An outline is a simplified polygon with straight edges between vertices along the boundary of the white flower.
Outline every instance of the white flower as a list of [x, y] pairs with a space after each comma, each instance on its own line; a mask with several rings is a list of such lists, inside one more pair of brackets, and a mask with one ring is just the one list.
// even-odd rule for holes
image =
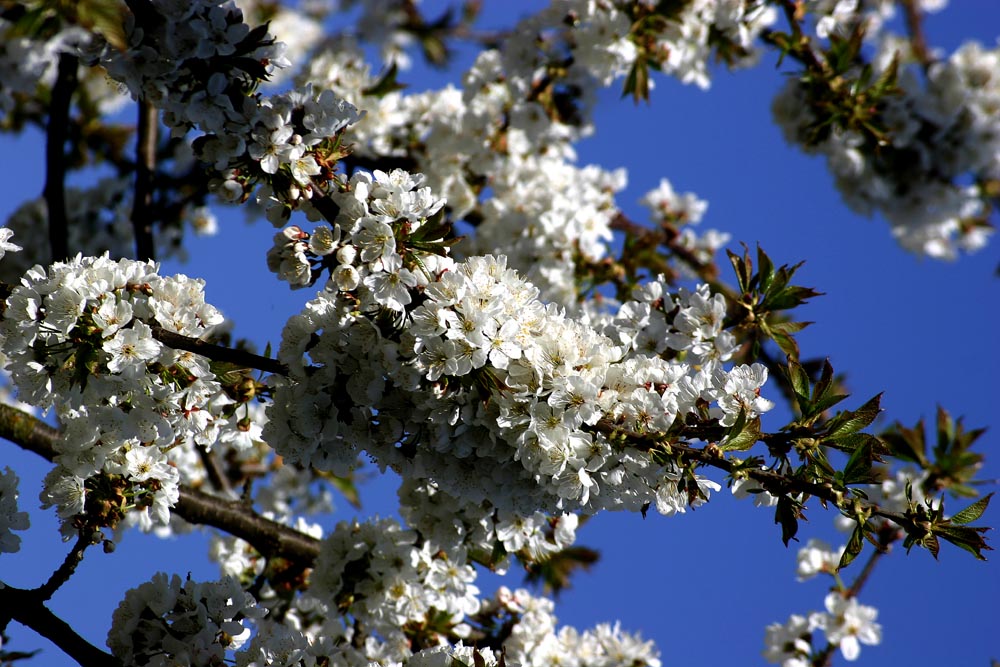
[[775, 623], [766, 627], [764, 657], [768, 662], [780, 664], [784, 667], [808, 667], [812, 664], [810, 656], [812, 650], [811, 635], [816, 626], [814, 618], [807, 618], [800, 615], [792, 615], [785, 624]]
[[254, 142], [249, 145], [248, 152], [252, 158], [260, 161], [262, 171], [269, 174], [275, 174], [281, 163], [287, 161], [292, 146], [287, 142], [292, 138], [293, 128], [288, 125], [283, 125], [274, 130], [264, 129], [253, 133]]
[[40, 495], [41, 506], [44, 510], [55, 505], [59, 518], [68, 519], [83, 512], [85, 507], [86, 493], [83, 479], [73, 474], [60, 465], [48, 473], [44, 481], [43, 489]]
[[829, 544], [812, 537], [804, 547], [799, 550], [797, 558], [797, 565], [798, 581], [805, 581], [820, 573], [832, 574], [836, 572], [843, 552], [843, 547], [835, 550], [831, 548]]
[[7, 251], [14, 252], [21, 251], [22, 247], [8, 241], [14, 234], [13, 230], [5, 227], [0, 227], [0, 258], [1, 260]]
[[311, 177], [317, 175], [321, 172], [321, 168], [316, 161], [313, 155], [308, 153], [304, 155], [295, 157], [290, 160], [290, 167], [292, 175], [295, 181], [301, 185], [307, 185], [311, 183]]
[[45, 306], [46, 310], [45, 324], [66, 336], [76, 326], [78, 318], [83, 312], [86, 302], [86, 298], [70, 287], [62, 286], [47, 297]]
[[363, 282], [372, 292], [373, 298], [378, 304], [397, 311], [403, 311], [405, 306], [413, 300], [409, 289], [417, 285], [417, 277], [409, 270], [400, 267], [399, 269], [374, 272], [368, 275]]
[[120, 329], [109, 339], [103, 345], [103, 349], [111, 356], [106, 365], [111, 373], [120, 373], [129, 377], [135, 377], [141, 373], [145, 372], [145, 362], [155, 359], [159, 355], [162, 345], [152, 337], [152, 332], [149, 326], [137, 320], [129, 329]]
[[395, 254], [396, 244], [392, 228], [386, 223], [371, 217], [361, 219], [359, 231], [354, 235], [354, 244], [360, 248], [361, 260], [365, 262], [374, 262], [380, 259], [385, 260]]
[[832, 592], [825, 597], [827, 613], [821, 615], [820, 624], [830, 643], [839, 647], [846, 660], [853, 661], [860, 655], [860, 644], [875, 645], [880, 644], [882, 635], [881, 625], [875, 622], [879, 611], [873, 607], [860, 605], [855, 597], [846, 598], [838, 592]]

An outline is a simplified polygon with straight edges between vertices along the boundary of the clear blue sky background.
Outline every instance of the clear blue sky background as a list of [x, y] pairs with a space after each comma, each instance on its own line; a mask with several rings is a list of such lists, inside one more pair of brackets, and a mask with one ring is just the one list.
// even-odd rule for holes
[[[650, 105], [635, 106], [612, 89], [603, 93], [596, 111], [596, 135], [580, 145], [580, 162], [629, 168], [629, 188], [618, 200], [626, 212], [640, 220], [645, 214], [636, 201], [665, 175], [679, 191], [693, 191], [711, 203], [703, 225], [730, 232], [734, 240], [763, 246], [777, 263], [806, 261], [798, 280], [827, 294], [801, 311], [801, 318], [817, 322], [799, 337], [805, 357], [828, 356], [837, 371], [847, 373], [854, 407], [882, 390], [886, 419], [913, 423], [922, 416], [931, 420], [938, 403], [965, 417], [967, 425], [992, 427], [979, 444], [988, 457], [981, 478], [1000, 479], [998, 377], [998, 240], [977, 254], [950, 264], [916, 258], [897, 248], [884, 221], [857, 219], [841, 202], [821, 159], [811, 158], [785, 145], [770, 116], [770, 103], [784, 76], [769, 58], [752, 71], [717, 72], [708, 93], [659, 78]], [[664, 665], [760, 665], [765, 625], [822, 608], [826, 581], [795, 582], [796, 547], [784, 548], [770, 513], [721, 493], [710, 505], [680, 517], [601, 515], [580, 530], [580, 543], [600, 548], [603, 557], [556, 605], [560, 621], [582, 628], [613, 620], [658, 642]], [[937, 563], [923, 550], [907, 556], [900, 550], [880, 564], [860, 600], [879, 608], [885, 641], [880, 647], [863, 647], [860, 665], [986, 665], [1000, 654], [997, 622], [1000, 579], [995, 557], [985, 564], [946, 544]], [[310, 295], [286, 290], [267, 273], [263, 258], [274, 230], [267, 223], [247, 227], [239, 214], [225, 216], [217, 238], [191, 240], [188, 265], [169, 264], [163, 269], [206, 278], [208, 299], [237, 322], [237, 335], [278, 343], [282, 324]], [[93, 643], [102, 647], [112, 612], [125, 591], [160, 570], [213, 580], [218, 571], [205, 557], [207, 540], [200, 533], [169, 540], [129, 533], [114, 554], [88, 553], [75, 578], [54, 597], [51, 607]], [[37, 510], [36, 495], [47, 467], [10, 444], [0, 444], [0, 466], [11, 465], [21, 476], [22, 508], [32, 510], [32, 525], [19, 554], [0, 556], [0, 579], [19, 586], [38, 586], [58, 565], [69, 548], [58, 540], [54, 515]], [[1000, 4], [992, 0], [952, 0], [956, 6], [926, 20], [930, 43], [951, 50], [970, 37], [992, 46], [1000, 32]], [[41, 192], [43, 143], [34, 135], [17, 140], [0, 136], [0, 218], [5, 218], [26, 193]], [[12, 623], [10, 650], [44, 649], [34, 664], [57, 666], [73, 664], [48, 643]], [[394, 481], [378, 479], [362, 490], [366, 510], [384, 515], [394, 511]], [[802, 542], [815, 535], [840, 545], [845, 538], [832, 529], [832, 516], [814, 504], [800, 532]], [[486, 3], [488, 22], [509, 22], [534, 2]], [[437, 86], [449, 77], [419, 68], [407, 77], [415, 89]], [[786, 415], [765, 417], [765, 428], [779, 428]], [[992, 507], [985, 522], [1000, 526], [1000, 508]], [[349, 515], [344, 504], [327, 525]], [[514, 587], [521, 582], [516, 572], [504, 583]]]

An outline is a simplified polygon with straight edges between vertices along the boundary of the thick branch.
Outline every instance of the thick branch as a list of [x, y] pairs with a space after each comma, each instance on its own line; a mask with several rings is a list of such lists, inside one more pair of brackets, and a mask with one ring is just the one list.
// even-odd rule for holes
[[48, 215], [49, 241], [52, 261], [63, 261], [69, 256], [68, 237], [68, 223], [65, 192], [66, 164], [65, 144], [67, 140], [72, 96], [77, 84], [77, 74], [78, 60], [76, 56], [63, 52], [59, 58], [57, 76], [51, 92], [51, 99], [46, 136], [46, 160], [44, 194]]
[[166, 345], [173, 348], [192, 352], [216, 361], [232, 363], [241, 366], [279, 375], [288, 375], [289, 371], [288, 367], [274, 359], [245, 351], [214, 344], [168, 331], [158, 326], [152, 326], [153, 337]]
[[56, 615], [43, 604], [43, 599], [39, 590], [26, 590], [0, 585], [0, 628], [5, 627], [10, 620], [16, 621], [49, 640], [83, 667], [121, 667], [121, 663], [113, 656], [100, 650], [88, 642], [75, 632], [72, 627]]
[[136, 154], [137, 153], [134, 195], [131, 219], [136, 248], [136, 258], [141, 261], [155, 260], [155, 248], [153, 232], [153, 214], [152, 205], [153, 179], [156, 163], [156, 150], [158, 131], [158, 109], [143, 99], [139, 104]]
[[[259, 516], [247, 505], [241, 502], [216, 497], [181, 484], [178, 503], [171, 509], [176, 515], [193, 524], [209, 525], [245, 540], [266, 557], [278, 556], [294, 560], [308, 567], [319, 554], [319, 541], [294, 529]], [[51, 461], [56, 454], [55, 444], [60, 436], [59, 431], [31, 416], [10, 406], [0, 404], [0, 436]]]
[[262, 554], [269, 557], [278, 556], [297, 561], [306, 566], [311, 565], [319, 554], [319, 540], [257, 515], [250, 507], [241, 501], [222, 499], [182, 485], [179, 499], [172, 511], [190, 523], [213, 526], [246, 541]]

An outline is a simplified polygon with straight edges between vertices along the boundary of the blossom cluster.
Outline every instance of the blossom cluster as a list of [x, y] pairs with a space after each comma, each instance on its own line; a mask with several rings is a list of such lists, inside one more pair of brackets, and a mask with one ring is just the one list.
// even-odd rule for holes
[[250, 638], [251, 628], [246, 621], [262, 616], [266, 610], [259, 608], [251, 595], [244, 591], [237, 580], [225, 576], [217, 582], [202, 583], [189, 579], [183, 582], [177, 574], [170, 577], [158, 572], [151, 580], [129, 591], [114, 613], [106, 644], [121, 664], [151, 667], [184, 664], [193, 667], [209, 667], [222, 664], [228, 651], [238, 649]]
[[860, 644], [873, 645], [881, 644], [881, 625], [875, 622], [878, 610], [861, 604], [853, 597], [847, 597], [839, 592], [830, 592], [825, 599], [825, 612], [813, 612], [807, 617], [793, 614], [785, 624], [776, 623], [768, 626], [766, 632], [764, 657], [768, 662], [788, 667], [807, 667], [813, 664], [811, 660], [814, 639], [812, 633], [816, 630], [822, 630], [828, 642], [839, 649], [846, 660], [853, 661], [860, 655]]
[[360, 117], [356, 109], [327, 90], [316, 94], [308, 87], [265, 98], [253, 91], [275, 71], [290, 64], [283, 54], [285, 46], [269, 35], [264, 28], [251, 29], [236, 4], [228, 0], [202, 0], [186, 3], [159, 3], [147, 5], [148, 14], [130, 15], [126, 29], [129, 47], [123, 51], [108, 44], [90, 59], [106, 69], [109, 76], [125, 85], [134, 97], [145, 100], [162, 110], [163, 121], [178, 137], [196, 129], [200, 136], [193, 143], [197, 157], [223, 174], [215, 183], [216, 190], [225, 201], [244, 201], [259, 180], [267, 184], [267, 190], [257, 196], [265, 201], [277, 197], [286, 208], [297, 207], [312, 194], [312, 181], [329, 161], [336, 161], [336, 134]]
[[174, 131], [182, 132], [196, 127], [207, 133], [223, 137], [234, 133], [240, 136], [256, 103], [247, 94], [274, 69], [289, 65], [282, 55], [284, 47], [260, 30], [252, 30], [243, 20], [242, 12], [235, 3], [222, 0], [198, 0], [184, 3], [147, 3], [140, 14], [128, 14], [125, 28], [128, 48], [122, 52], [109, 44], [92, 55], [91, 60], [102, 65], [110, 77], [124, 84], [134, 97], [148, 101], [164, 112], [163, 121]]
[[[1000, 179], [1000, 74], [1000, 49], [967, 42], [947, 58], [928, 64], [924, 81], [910, 64], [915, 60], [908, 42], [892, 34], [869, 31], [868, 36], [877, 42], [878, 52], [873, 60], [876, 77], [900, 62], [899, 83], [900, 94], [885, 97], [881, 117], [887, 127], [882, 145], [874, 149], [858, 131], [834, 129], [818, 143], [807, 129], [816, 126], [817, 118], [807, 101], [804, 84], [790, 79], [774, 101], [773, 112], [788, 141], [824, 156], [847, 205], [863, 215], [881, 214], [888, 221], [898, 242], [909, 251], [943, 259], [954, 259], [960, 251], [972, 252], [984, 246], [993, 229], [985, 222], [989, 211], [989, 183]], [[853, 4], [842, 13], [843, 21], [857, 21]]]
[[[552, 600], [535, 597], [523, 589], [512, 591], [503, 586], [492, 599], [483, 600], [478, 613], [469, 617], [470, 625], [464, 628], [474, 636], [469, 638], [443, 637], [429, 644], [412, 646], [408, 641], [395, 642], [367, 634], [359, 638], [357, 634], [364, 626], [359, 622], [342, 634], [325, 622], [295, 627], [262, 619], [251, 642], [234, 656], [238, 667], [283, 667], [301, 664], [324, 664], [324, 660], [333, 664], [362, 665], [380, 664], [389, 667], [449, 667], [456, 664], [498, 666], [500, 653], [504, 654], [504, 664], [528, 667], [556, 664], [573, 664], [582, 667], [660, 667], [659, 655], [653, 643], [621, 630], [618, 625], [603, 624], [583, 632], [568, 626], [557, 629]], [[504, 623], [510, 632], [499, 648], [473, 648], [476, 642], [475, 634], [491, 624]]]
[[[84, 512], [91, 479], [101, 474], [116, 480], [114, 493], [127, 500], [121, 504], [139, 509], [138, 520], [143, 527], [167, 523], [169, 506], [177, 499], [179, 476], [178, 461], [194, 454], [193, 446], [210, 447], [220, 439], [237, 446], [248, 446], [252, 433], [241, 424], [235, 400], [226, 393], [214, 375], [206, 358], [165, 346], [153, 336], [153, 327], [197, 339], [222, 322], [221, 313], [204, 301], [203, 282], [182, 276], [160, 277], [154, 264], [105, 257], [80, 258], [30, 270], [8, 299], [6, 316], [2, 324], [3, 348], [21, 400], [45, 409], [55, 406], [65, 429], [57, 445], [56, 468], [47, 476], [42, 498], [45, 505], [54, 505], [70, 531], [73, 517]], [[117, 522], [107, 517], [105, 526]]]
[[[37, 34], [25, 29], [24, 23], [5, 17], [0, 17], [0, 120], [11, 120], [23, 115], [37, 115], [43, 110], [34, 102], [39, 90], [50, 91], [56, 79], [58, 63], [61, 55], [73, 56], [93, 42], [93, 34], [77, 25], [61, 25], [56, 29], [42, 29]], [[115, 113], [125, 99], [114, 86], [109, 85], [103, 73], [81, 64], [76, 73], [78, 94], [83, 102], [103, 114]]]
[[[866, 34], [875, 35], [883, 32], [889, 22], [896, 18], [898, 6], [893, 0], [867, 0], [863, 2], [859, 0], [808, 0], [808, 13], [816, 19], [813, 30], [818, 37], [828, 39], [831, 35], [846, 36], [859, 24], [863, 24]], [[923, 13], [938, 12], [946, 7], [948, 0], [917, 0], [913, 8]]]
[[[675, 243], [689, 252], [696, 262], [709, 264], [718, 250], [726, 245], [731, 238], [730, 234], [713, 229], [706, 230], [701, 234], [696, 233], [693, 227], [699, 224], [707, 211], [708, 203], [690, 192], [677, 194], [668, 179], [661, 179], [658, 187], [648, 192], [639, 202], [650, 211], [651, 219], [656, 223], [677, 231], [679, 235]], [[680, 268], [691, 270], [683, 262]]]
[[[420, 497], [430, 495], [433, 517], [425, 513], [416, 529], [406, 529], [393, 519], [340, 522], [326, 538], [305, 586], [278, 591], [258, 568], [243, 572], [237, 558], [223, 562], [224, 579], [253, 578], [266, 583], [256, 589], [258, 615], [253, 640], [235, 654], [236, 665], [254, 666], [322, 663], [324, 658], [336, 664], [422, 664], [439, 654], [462, 656], [502, 625], [511, 631], [495, 641], [501, 641], [508, 665], [540, 665], [567, 660], [582, 666], [659, 665], [654, 645], [620, 630], [618, 626], [603, 625], [582, 633], [568, 626], [557, 631], [552, 601], [502, 587], [492, 599], [479, 599], [472, 559], [484, 562], [468, 540], [469, 509], [451, 519], [444, 510], [454, 500], [429, 485], [418, 488], [406, 482], [401, 493], [405, 512], [422, 508]], [[555, 540], [565, 545], [571, 542], [576, 518], [568, 514], [555, 522]], [[507, 540], [513, 535], [505, 520], [496, 522], [497, 536]], [[306, 529], [317, 537], [323, 533], [317, 526]], [[488, 516], [479, 526], [494, 525]], [[543, 541], [531, 536], [530, 541], [539, 545]]]
[[357, 172], [333, 198], [340, 211], [332, 226], [319, 225], [310, 234], [294, 225], [274, 235], [274, 244], [267, 256], [268, 267], [293, 287], [312, 286], [325, 268], [330, 273], [329, 288], [345, 292], [356, 292], [360, 308], [365, 311], [380, 307], [401, 312], [411, 301], [410, 288], [426, 285], [436, 267], [437, 256], [432, 253], [419, 253], [420, 259], [413, 257], [415, 241], [423, 235], [421, 229], [443, 206], [445, 201], [434, 196], [428, 187], [420, 187], [424, 178], [399, 170], [387, 173], [376, 170], [373, 175]]
[[[460, 263], [435, 255], [433, 267], [423, 262], [419, 280], [402, 274], [392, 282], [399, 291], [380, 299], [376, 288], [359, 285], [355, 292], [334, 281], [286, 326], [279, 358], [291, 368], [291, 382], [277, 388], [264, 436], [287, 460], [346, 474], [361, 450], [407, 477], [433, 480], [441, 489], [467, 503], [487, 503], [528, 516], [537, 511], [640, 509], [653, 503], [664, 513], [682, 512], [689, 502], [701, 502], [716, 485], [667, 464], [655, 464], [648, 452], [611, 445], [607, 427], [661, 433], [703, 401], [722, 425], [732, 425], [740, 413], [751, 419], [772, 406], [758, 394], [767, 377], [763, 366], [722, 368], [735, 347], [731, 335], [721, 330], [726, 304], [705, 287], [680, 294], [676, 305], [662, 281], [650, 283], [606, 327], [617, 341], [541, 302], [536, 288], [507, 267], [504, 257], [476, 257]], [[367, 258], [382, 262], [398, 250], [388, 225]], [[653, 349], [634, 350], [648, 326]], [[657, 356], [669, 346], [689, 363]]]
[[564, 627], [556, 631], [556, 618], [553, 613], [554, 606], [551, 600], [534, 596], [522, 589], [512, 591], [502, 586], [486, 608], [491, 611], [498, 610], [516, 615], [519, 619], [505, 645], [508, 659], [524, 667], [540, 667], [562, 662], [564, 656], [579, 656], [581, 667], [593, 665], [632, 665], [650, 667], [660, 667], [659, 654], [652, 642], [642, 640], [639, 636], [621, 631], [619, 625], [602, 624], [582, 633], [571, 627]]
[[477, 575], [460, 550], [451, 552], [435, 551], [430, 543], [417, 545], [417, 534], [410, 530], [404, 530], [394, 519], [359, 523], [340, 522], [324, 542], [311, 576], [311, 594], [329, 607], [342, 609], [370, 632], [376, 633], [388, 643], [405, 643], [404, 628], [433, 616], [439, 617], [441, 625], [454, 626], [479, 610], [478, 589], [473, 583]]
[[768, 662], [786, 667], [808, 667], [814, 664], [813, 658], [819, 653], [815, 631], [821, 630], [830, 646], [839, 649], [846, 660], [852, 661], [858, 659], [861, 644], [874, 645], [881, 643], [882, 635], [881, 625], [876, 622], [878, 613], [875, 608], [860, 604], [854, 594], [845, 592], [838, 574], [839, 564], [845, 548], [834, 549], [821, 540], [811, 539], [797, 554], [799, 582], [823, 574], [833, 577], [838, 584], [824, 599], [825, 611], [813, 612], [806, 616], [793, 613], [785, 623], [773, 623], [766, 627], [764, 657]]
[[[404, 155], [416, 161], [415, 168], [426, 175], [426, 184], [447, 202], [448, 210], [454, 219], [475, 218], [476, 232], [463, 251], [471, 255], [503, 249], [510, 261], [541, 287], [546, 297], [567, 305], [575, 303], [574, 260], [578, 252], [594, 262], [603, 256], [611, 236], [610, 223], [616, 212], [612, 195], [625, 187], [625, 171], [572, 165], [573, 148], [568, 141], [580, 136], [579, 129], [551, 117], [540, 103], [527, 99], [531, 81], [505, 74], [500, 51], [483, 52], [466, 76], [465, 91], [452, 88], [410, 95], [398, 93], [364, 94], [378, 86], [355, 46], [320, 51], [299, 81], [331, 89], [368, 113], [351, 129], [355, 156], [374, 159]], [[485, 184], [490, 188], [490, 199], [481, 203], [479, 198]]]
[[575, 541], [579, 518], [576, 514], [567, 513], [551, 516], [538, 512], [528, 515], [495, 509], [489, 505], [464, 503], [438, 488], [431, 482], [406, 479], [399, 488], [400, 514], [407, 524], [419, 533], [432, 552], [454, 553], [453, 558], [464, 558], [465, 553], [479, 562], [486, 562], [493, 571], [506, 570], [509, 555], [516, 554], [525, 562], [542, 562], [552, 555], [571, 546]]
[[[745, 2], [741, 0], [698, 0], [673, 8], [650, 10], [650, 2], [616, 2], [596, 3], [583, 0], [561, 0], [521, 22], [512, 34], [511, 42], [506, 48], [508, 61], [525, 66], [539, 49], [548, 50], [548, 54], [554, 61], [568, 48], [573, 54], [571, 69], [578, 70], [575, 78], [592, 77], [603, 85], [627, 75], [640, 57], [655, 63], [658, 68], [685, 83], [693, 83], [705, 89], [710, 86], [708, 66], [714, 50], [723, 51], [733, 65], [753, 64], [758, 53], [755, 41], [761, 30], [773, 23], [776, 17], [774, 9], [761, 2]], [[660, 12], [659, 20], [648, 22], [652, 35], [636, 30], [647, 26], [639, 19]], [[553, 33], [562, 39], [550, 37]]]
[[[572, 1], [556, 2], [518, 24], [500, 50], [483, 50], [465, 76], [462, 89], [450, 88], [408, 95], [384, 86], [369, 70], [359, 45], [341, 39], [318, 51], [296, 82], [332, 90], [368, 114], [352, 128], [355, 156], [415, 161], [411, 168], [426, 174], [428, 186], [445, 199], [454, 218], [469, 216], [477, 230], [464, 252], [468, 255], [501, 254], [541, 291], [542, 298], [579, 311], [579, 287], [575, 278], [579, 262], [597, 262], [605, 256], [617, 210], [613, 196], [626, 186], [626, 171], [576, 166], [573, 143], [593, 131], [587, 113], [598, 89], [625, 75], [641, 56], [637, 44], [649, 40], [633, 33], [634, 14], [650, 11], [640, 3], [599, 3]], [[683, 80], [708, 85], [709, 34], [717, 44], [730, 40], [735, 61], [752, 62], [755, 36], [773, 20], [773, 10], [753, 3], [707, 0], [685, 4], [677, 16], [657, 23], [656, 38], [644, 56]], [[719, 234], [710, 233], [700, 240], [687, 230], [681, 243], [702, 259], [725, 242]], [[490, 198], [479, 201], [486, 187]]]

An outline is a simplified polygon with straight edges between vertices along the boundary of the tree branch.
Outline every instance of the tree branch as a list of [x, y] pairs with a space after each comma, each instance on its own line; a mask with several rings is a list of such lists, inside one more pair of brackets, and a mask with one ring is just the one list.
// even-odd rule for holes
[[[731, 474], [735, 467], [732, 461], [726, 459], [718, 448], [708, 447], [701, 449], [680, 443], [666, 441], [662, 434], [637, 432], [622, 428], [603, 418], [592, 428], [610, 438], [625, 438], [629, 444], [640, 451], [662, 450], [679, 458], [697, 462], [703, 465], [716, 468]], [[764, 489], [776, 496], [802, 494], [819, 498], [823, 503], [830, 503], [839, 509], [847, 498], [846, 494], [829, 484], [821, 484], [761, 469], [741, 471], [746, 476], [761, 484]], [[887, 511], [875, 503], [868, 502], [863, 504], [871, 515], [887, 519], [906, 529], [914, 526], [913, 521], [900, 513]], [[787, 434], [760, 434], [757, 441], [780, 440], [787, 439]]]
[[58, 569], [52, 575], [46, 583], [35, 591], [39, 594], [39, 601], [48, 601], [52, 596], [62, 585], [66, 583], [75, 571], [78, 564], [82, 561], [84, 552], [93, 542], [90, 535], [80, 535], [72, 549]]
[[921, 12], [916, 0], [900, 0], [904, 13], [911, 48], [915, 56], [926, 73], [935, 60], [929, 51], [923, 29]]
[[0, 628], [5, 628], [10, 620], [17, 621], [50, 641], [83, 667], [122, 667], [122, 663], [112, 655], [102, 651], [88, 642], [75, 632], [72, 627], [56, 615], [43, 604], [44, 600], [40, 594], [40, 589], [32, 590], [21, 589], [0, 584]]
[[48, 216], [49, 242], [52, 262], [65, 260], [69, 257], [68, 236], [68, 223], [65, 192], [66, 164], [65, 146], [67, 141], [70, 111], [73, 93], [77, 85], [77, 73], [78, 61], [77, 56], [62, 52], [59, 57], [56, 81], [52, 87], [48, 121], [46, 129], [46, 157], [44, 195]]
[[153, 177], [156, 165], [156, 152], [159, 114], [157, 108], [147, 101], [141, 100], [139, 104], [137, 131], [135, 187], [131, 219], [136, 249], [136, 259], [143, 261], [155, 259], [155, 248], [153, 232], [153, 211], [152, 207]]
[[296, 561], [305, 566], [311, 566], [319, 554], [320, 541], [289, 527], [261, 517], [242, 501], [221, 499], [182, 484], [178, 503], [170, 510], [190, 523], [212, 526], [244, 540], [266, 557], [278, 556]]
[[[278, 556], [299, 562], [305, 566], [311, 565], [319, 553], [320, 541], [291, 528], [260, 516], [244, 502], [215, 497], [186, 485], [180, 485], [178, 503], [170, 510], [179, 517], [193, 524], [212, 526], [246, 541], [262, 554], [269, 557]], [[55, 444], [60, 436], [59, 431], [30, 415], [10, 406], [0, 404], [0, 436], [52, 462], [56, 454]]]
[[245, 351], [214, 344], [198, 339], [168, 331], [159, 326], [151, 326], [152, 334], [155, 339], [170, 347], [195, 353], [216, 361], [226, 362], [279, 375], [287, 376], [289, 372], [288, 367], [274, 359]]

